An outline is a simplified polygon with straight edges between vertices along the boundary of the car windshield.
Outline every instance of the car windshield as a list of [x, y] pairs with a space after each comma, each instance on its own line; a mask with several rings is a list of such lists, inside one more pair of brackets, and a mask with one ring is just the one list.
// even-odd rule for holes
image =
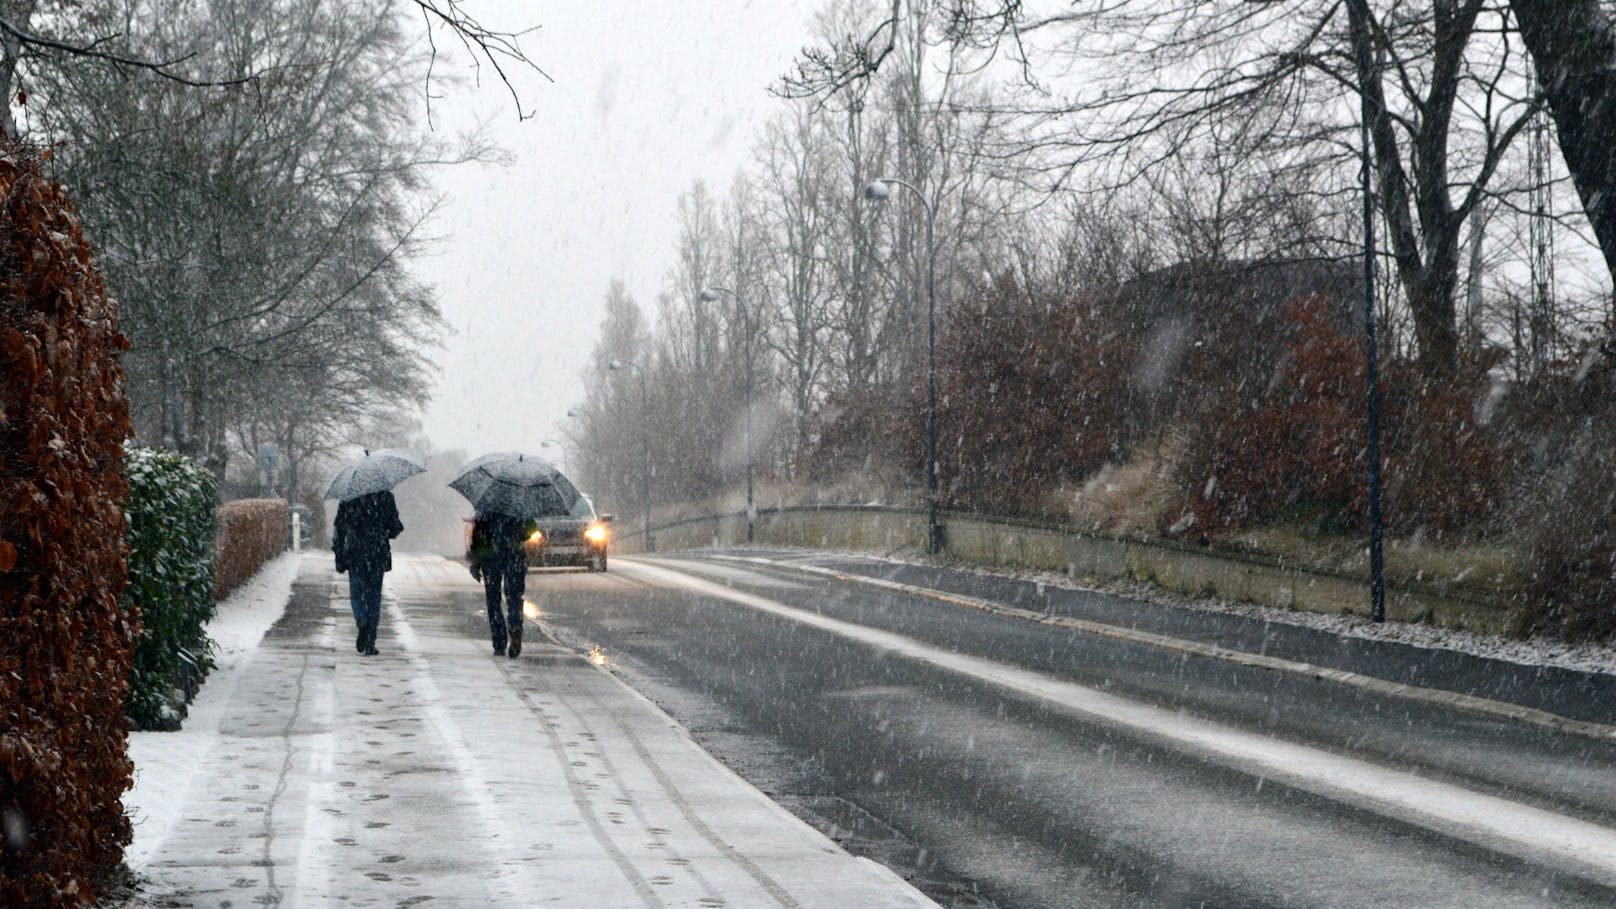
[[595, 517], [595, 512], [593, 508], [592, 503], [587, 496], [580, 496], [572, 509], [571, 516], [577, 518], [591, 518]]

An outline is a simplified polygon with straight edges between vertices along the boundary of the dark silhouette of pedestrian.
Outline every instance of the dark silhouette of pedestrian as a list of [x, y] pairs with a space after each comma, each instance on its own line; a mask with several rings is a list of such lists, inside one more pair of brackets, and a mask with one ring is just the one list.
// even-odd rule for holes
[[392, 567], [390, 540], [397, 537], [403, 529], [392, 492], [384, 490], [341, 502], [335, 519], [333, 544], [336, 572], [348, 574], [350, 601], [357, 628], [356, 650], [361, 654], [377, 656], [376, 642], [383, 577]]
[[[472, 576], [484, 583], [487, 612], [494, 654], [518, 657], [521, 649], [526, 568], [525, 541], [537, 526], [535, 522], [496, 512], [478, 512], [474, 520], [468, 557]], [[501, 609], [502, 594], [505, 608]]]

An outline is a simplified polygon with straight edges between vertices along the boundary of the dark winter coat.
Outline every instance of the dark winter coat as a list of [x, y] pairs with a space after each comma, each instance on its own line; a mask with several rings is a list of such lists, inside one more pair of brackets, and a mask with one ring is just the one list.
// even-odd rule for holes
[[473, 575], [479, 574], [485, 565], [492, 562], [503, 562], [511, 558], [524, 557], [523, 544], [537, 527], [536, 522], [494, 512], [479, 512], [474, 520], [468, 555]]
[[353, 570], [370, 573], [391, 571], [392, 565], [389, 540], [397, 537], [403, 531], [393, 494], [387, 490], [341, 502], [334, 523], [333, 549], [338, 573]]

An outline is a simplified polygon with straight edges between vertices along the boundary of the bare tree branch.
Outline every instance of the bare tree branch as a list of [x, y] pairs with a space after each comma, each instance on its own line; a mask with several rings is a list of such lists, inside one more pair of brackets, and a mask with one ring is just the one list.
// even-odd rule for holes
[[152, 72], [174, 82], [191, 87], [219, 87], [239, 85], [253, 81], [257, 75], [223, 79], [204, 79], [190, 77], [174, 71], [175, 66], [196, 58], [195, 52], [164, 60], [147, 60], [102, 50], [101, 46], [118, 39], [121, 35], [103, 36], [83, 45], [47, 37], [30, 31], [4, 19], [0, 19], [0, 30], [23, 47], [100, 61], [118, 66]]

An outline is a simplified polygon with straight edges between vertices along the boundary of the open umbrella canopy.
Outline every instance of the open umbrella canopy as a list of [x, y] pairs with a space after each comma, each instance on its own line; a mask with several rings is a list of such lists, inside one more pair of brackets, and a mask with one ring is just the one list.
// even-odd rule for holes
[[324, 496], [346, 501], [368, 494], [391, 489], [403, 480], [413, 475], [424, 472], [426, 468], [420, 457], [412, 452], [394, 449], [367, 451], [364, 457], [343, 467], [332, 480]]
[[543, 458], [519, 452], [502, 452], [482, 456], [472, 461], [449, 485], [467, 499], [479, 512], [497, 512], [525, 519], [568, 515], [580, 497], [578, 490], [561, 472]]

